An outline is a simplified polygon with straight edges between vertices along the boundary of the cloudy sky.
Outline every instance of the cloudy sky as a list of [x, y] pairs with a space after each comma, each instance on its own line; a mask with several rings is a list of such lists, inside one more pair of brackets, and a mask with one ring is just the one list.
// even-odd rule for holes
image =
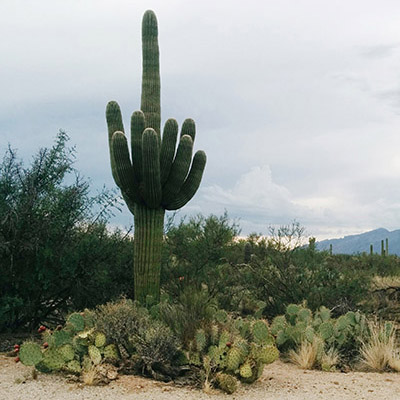
[[[151, 8], [156, 12], [159, 23], [162, 87], [162, 120], [173, 117], [180, 123], [187, 117], [195, 118], [198, 132], [194, 148], [206, 150], [208, 161], [201, 188], [193, 200], [180, 211], [180, 215], [200, 213], [221, 215], [226, 209], [232, 218], [239, 218], [243, 234], [254, 232], [266, 233], [270, 224], [288, 224], [295, 219], [304, 226], [309, 234], [321, 238], [332, 238], [380, 227], [400, 229], [400, 2], [396, 0], [204, 0], [200, 1], [184, 0], [0, 0], [0, 150], [3, 155], [9, 142], [27, 162], [39, 146], [51, 146], [58, 129], [64, 129], [77, 149], [77, 168], [92, 181], [92, 188], [114, 187], [109, 165], [104, 112], [107, 101], [114, 99], [120, 103], [127, 125], [131, 113], [140, 107], [141, 51], [140, 25], [144, 10]], [[126, 210], [113, 220], [114, 224], [128, 224], [132, 217]]]

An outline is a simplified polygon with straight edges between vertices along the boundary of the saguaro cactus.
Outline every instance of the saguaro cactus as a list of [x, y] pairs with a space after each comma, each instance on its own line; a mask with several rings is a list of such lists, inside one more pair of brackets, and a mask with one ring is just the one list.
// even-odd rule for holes
[[129, 153], [128, 144], [124, 131], [120, 108], [115, 101], [109, 102], [106, 110], [112, 175], [129, 209], [134, 215], [134, 287], [135, 299], [144, 302], [147, 295], [151, 295], [157, 300], [159, 295], [161, 252], [165, 210], [175, 210], [185, 205], [194, 195], [200, 184], [207, 158], [203, 151], [197, 151], [192, 160], [193, 143], [195, 138], [195, 122], [191, 119], [186, 119], [182, 126], [178, 147], [175, 153], [178, 134], [178, 123], [173, 119], [168, 119], [165, 124], [162, 139], [160, 131], [160, 84], [158, 34], [157, 20], [153, 11], [146, 11], [142, 23], [143, 66], [142, 85], [141, 110], [133, 113], [131, 119], [131, 154]]

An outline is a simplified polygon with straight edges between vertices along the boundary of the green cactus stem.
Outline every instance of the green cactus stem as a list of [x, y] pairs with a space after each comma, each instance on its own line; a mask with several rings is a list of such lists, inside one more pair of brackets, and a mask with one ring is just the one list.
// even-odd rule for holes
[[83, 316], [79, 313], [72, 313], [67, 319], [67, 325], [71, 327], [75, 332], [79, 332], [84, 330], [85, 326], [85, 321]]
[[106, 111], [112, 175], [129, 209], [134, 216], [134, 298], [144, 304], [147, 297], [152, 296], [157, 302], [159, 298], [161, 253], [165, 210], [176, 210], [184, 206], [195, 194], [200, 184], [205, 166], [206, 156], [203, 151], [196, 152], [192, 160], [193, 146], [195, 135], [195, 122], [188, 118], [183, 123], [178, 140], [178, 123], [172, 119], [167, 120], [161, 138], [160, 77], [157, 16], [151, 11], [146, 11], [142, 23], [143, 66], [141, 104], [141, 110], [133, 112], [131, 120], [131, 152], [125, 134], [120, 108], [115, 101], [108, 102]]
[[238, 386], [238, 382], [236, 378], [231, 375], [223, 373], [219, 373], [216, 377], [217, 382], [220, 389], [229, 394], [233, 393], [237, 390]]
[[252, 334], [255, 342], [259, 344], [263, 344], [267, 342], [270, 336], [267, 324], [264, 321], [260, 320], [254, 323], [252, 327]]
[[39, 345], [33, 342], [24, 342], [20, 348], [19, 355], [21, 361], [24, 365], [29, 366], [33, 366], [38, 364], [42, 361], [43, 357], [43, 355], [41, 349]]
[[102, 358], [100, 350], [95, 346], [94, 345], [90, 345], [88, 348], [88, 353], [91, 360], [95, 365], [99, 364], [101, 362]]

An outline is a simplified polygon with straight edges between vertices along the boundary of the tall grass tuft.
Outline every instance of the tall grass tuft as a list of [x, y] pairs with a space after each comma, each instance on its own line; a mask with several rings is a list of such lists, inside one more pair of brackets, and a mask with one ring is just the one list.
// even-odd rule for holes
[[312, 369], [316, 365], [318, 358], [319, 347], [319, 343], [316, 339], [311, 343], [305, 341], [301, 342], [300, 346], [295, 350], [291, 350], [289, 353], [289, 358], [291, 362], [303, 369]]
[[383, 322], [371, 321], [369, 324], [369, 334], [365, 340], [363, 340], [360, 351], [361, 359], [363, 366], [370, 370], [380, 372], [387, 370], [391, 368], [397, 370], [397, 367], [400, 367], [400, 360], [396, 359], [396, 330], [391, 322]]

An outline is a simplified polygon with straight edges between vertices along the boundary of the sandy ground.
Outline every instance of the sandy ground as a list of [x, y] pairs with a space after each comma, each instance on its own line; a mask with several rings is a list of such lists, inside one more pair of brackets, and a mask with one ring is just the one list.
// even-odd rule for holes
[[315, 371], [304, 371], [290, 364], [279, 361], [267, 367], [261, 379], [253, 385], [242, 385], [234, 395], [228, 395], [217, 391], [207, 394], [199, 390], [177, 387], [172, 384], [161, 383], [133, 376], [122, 376], [116, 381], [107, 386], [101, 387], [90, 387], [77, 383], [68, 383], [64, 377], [40, 374], [35, 381], [30, 375], [31, 369], [20, 364], [16, 364], [12, 358], [0, 355], [0, 400], [22, 400], [26, 399], [45, 400], [92, 400], [96, 399], [105, 400], [167, 400], [192, 399], [196, 400], [211, 399], [254, 400], [259, 399], [288, 400], [345, 400], [349, 399], [366, 400], [372, 399], [393, 400], [400, 400], [400, 375], [392, 373], [364, 373], [358, 372], [342, 373], [338, 372], [330, 373]]

